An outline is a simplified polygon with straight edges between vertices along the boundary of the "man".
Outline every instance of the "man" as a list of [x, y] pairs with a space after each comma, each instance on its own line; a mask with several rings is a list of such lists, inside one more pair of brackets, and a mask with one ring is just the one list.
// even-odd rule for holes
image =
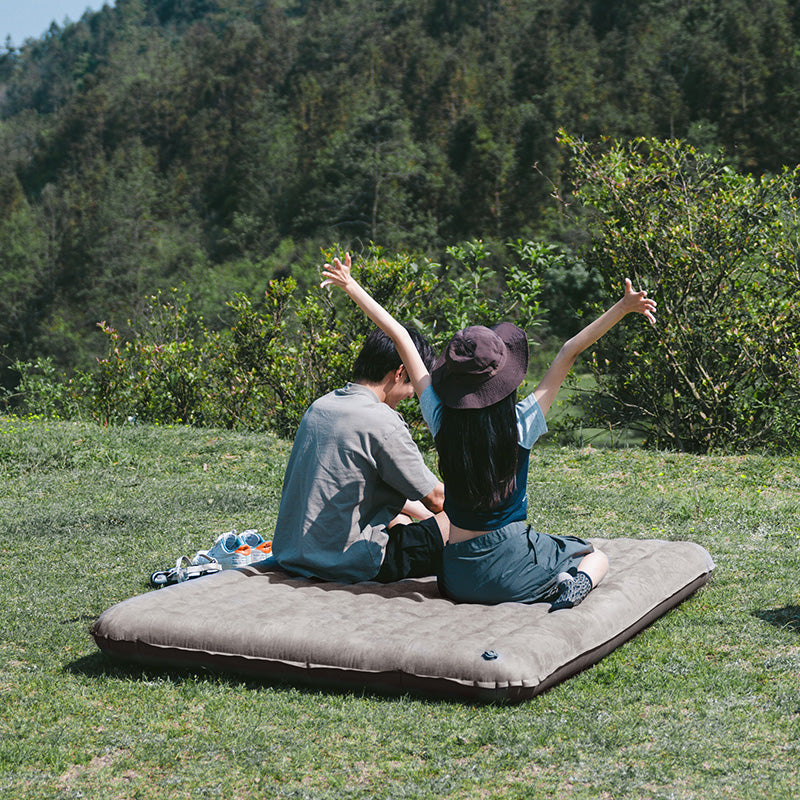
[[[425, 464], [396, 405], [415, 394], [393, 342], [378, 329], [368, 336], [354, 364], [351, 383], [316, 400], [305, 414], [298, 429], [286, 471], [272, 548], [279, 565], [292, 574], [350, 583], [371, 580], [386, 582], [437, 573], [448, 530], [443, 508], [444, 487]], [[407, 329], [425, 363], [433, 364], [434, 353], [424, 338], [411, 328]]]

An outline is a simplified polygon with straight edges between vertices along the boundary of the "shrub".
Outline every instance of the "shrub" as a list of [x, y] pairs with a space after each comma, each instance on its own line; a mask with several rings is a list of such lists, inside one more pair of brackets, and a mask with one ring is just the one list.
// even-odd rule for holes
[[602, 276], [606, 295], [617, 295], [626, 275], [658, 300], [658, 324], [652, 329], [642, 325], [618, 326], [596, 347], [593, 364], [603, 394], [589, 409], [595, 424], [636, 425], [644, 429], [651, 443], [685, 450], [744, 449], [756, 446], [784, 449], [800, 446], [796, 409], [800, 395], [800, 308], [796, 195], [800, 168], [761, 178], [734, 173], [720, 157], [703, 154], [683, 143], [640, 139], [623, 145], [592, 146], [562, 133], [562, 141], [573, 150], [572, 167], [579, 200], [598, 211], [593, 244], [586, 261]]
[[58, 371], [51, 358], [40, 357], [30, 361], [15, 360], [10, 366], [19, 377], [16, 391], [6, 393], [4, 400], [6, 407], [16, 402], [22, 413], [41, 416], [52, 419], [70, 418], [78, 415], [81, 404], [81, 398], [87, 386], [80, 378], [67, 379]]
[[173, 289], [166, 297], [161, 293], [148, 298], [141, 318], [144, 322], [129, 341], [123, 341], [118, 331], [104, 321], [98, 324], [108, 341], [108, 354], [99, 360], [95, 372], [83, 375], [90, 388], [84, 394], [84, 405], [95, 419], [107, 424], [135, 420], [161, 423], [184, 422], [191, 424], [202, 424], [212, 422], [205, 412], [205, 392], [209, 361], [217, 337], [206, 329], [202, 317], [192, 315], [190, 297], [179, 298], [177, 289]]

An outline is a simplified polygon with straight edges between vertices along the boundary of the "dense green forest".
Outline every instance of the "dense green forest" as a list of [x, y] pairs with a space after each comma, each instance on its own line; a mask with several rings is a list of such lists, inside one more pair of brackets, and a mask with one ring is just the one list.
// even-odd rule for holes
[[[683, 139], [703, 150], [721, 150], [736, 171], [768, 174], [800, 160], [800, 3], [787, 0], [438, 0], [117, 0], [116, 4], [14, 49], [8, 42], [0, 56], [0, 338], [5, 364], [46, 354], [62, 367], [83, 366], [106, 345], [96, 323], [135, 320], [150, 293], [184, 283], [212, 325], [236, 290], [258, 297], [271, 276], [291, 273], [308, 282], [322, 246], [336, 242], [358, 250], [370, 243], [444, 259], [447, 245], [479, 238], [498, 243], [526, 236], [578, 247], [585, 234], [557, 213], [552, 190], [568, 191], [567, 156], [556, 141], [559, 127], [585, 140], [642, 136]], [[16, 380], [12, 370], [5, 370], [6, 386]]]

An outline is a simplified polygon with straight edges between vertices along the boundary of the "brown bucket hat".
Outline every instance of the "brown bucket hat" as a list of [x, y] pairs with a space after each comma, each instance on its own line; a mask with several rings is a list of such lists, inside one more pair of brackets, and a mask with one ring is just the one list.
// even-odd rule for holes
[[485, 408], [503, 399], [520, 386], [526, 374], [528, 363], [528, 343], [526, 333], [514, 324], [503, 322], [489, 328], [482, 326], [472, 326], [461, 330], [454, 335], [435, 364], [431, 374], [433, 386], [445, 406], [458, 409], [470, 409]]

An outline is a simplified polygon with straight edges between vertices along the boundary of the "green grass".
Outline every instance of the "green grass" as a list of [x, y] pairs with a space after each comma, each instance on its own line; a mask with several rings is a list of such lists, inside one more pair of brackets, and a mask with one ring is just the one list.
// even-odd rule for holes
[[590, 536], [690, 539], [706, 547], [718, 563], [711, 584], [592, 668], [521, 706], [498, 707], [312, 690], [210, 674], [140, 670], [101, 656], [88, 634], [89, 625], [106, 607], [145, 590], [149, 572], [210, 543], [218, 531], [249, 526], [272, 530], [289, 445], [270, 436], [147, 426], [107, 429], [64, 422], [0, 419], [0, 798], [438, 798], [795, 798], [800, 792], [800, 458], [700, 457], [629, 450], [569, 449], [543, 445], [534, 450], [529, 494], [531, 517], [541, 530]]

